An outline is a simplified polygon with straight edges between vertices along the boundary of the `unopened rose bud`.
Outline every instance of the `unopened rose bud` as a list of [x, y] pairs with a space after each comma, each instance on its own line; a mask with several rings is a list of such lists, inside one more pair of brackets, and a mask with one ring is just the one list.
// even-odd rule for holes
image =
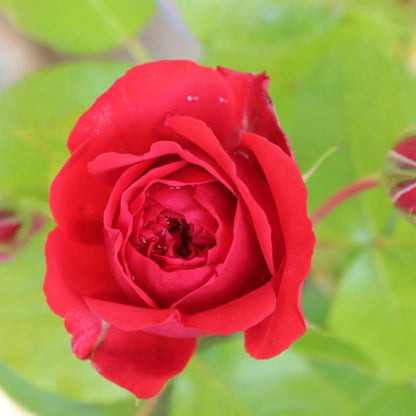
[[14, 256], [19, 248], [25, 245], [31, 238], [35, 234], [42, 228], [45, 223], [45, 217], [41, 214], [36, 213], [31, 216], [30, 220], [30, 224], [28, 227], [24, 227], [23, 221], [17, 213], [11, 210], [0, 209], [0, 263], [6, 261], [11, 260]]
[[0, 262], [10, 259], [16, 246], [17, 237], [18, 231], [21, 227], [21, 223], [13, 212], [4, 210], [0, 212]]
[[386, 162], [383, 171], [383, 181], [391, 200], [397, 209], [406, 214], [406, 217], [411, 223], [416, 224], [416, 131], [406, 134], [406, 138], [397, 144], [388, 154]]

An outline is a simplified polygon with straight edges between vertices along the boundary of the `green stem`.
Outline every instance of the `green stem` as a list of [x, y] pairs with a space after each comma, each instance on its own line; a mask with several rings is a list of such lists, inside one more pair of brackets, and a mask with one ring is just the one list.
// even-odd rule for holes
[[315, 225], [321, 221], [340, 204], [354, 196], [364, 191], [372, 188], [378, 186], [380, 182], [377, 176], [373, 175], [368, 177], [362, 178], [343, 189], [330, 198], [319, 208], [313, 213], [312, 217], [312, 221]]

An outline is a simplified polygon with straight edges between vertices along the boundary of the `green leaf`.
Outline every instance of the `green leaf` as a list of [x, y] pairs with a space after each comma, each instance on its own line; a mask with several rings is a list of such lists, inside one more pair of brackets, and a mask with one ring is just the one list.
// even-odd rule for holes
[[48, 308], [42, 291], [42, 287], [45, 269], [44, 260], [44, 247], [46, 230], [38, 234], [19, 252], [14, 261], [0, 264], [0, 291], [2, 295], [0, 306], [1, 323], [0, 328], [0, 359], [15, 371], [25, 380], [29, 382], [39, 389], [73, 399], [88, 402], [114, 402], [128, 397], [129, 393], [101, 377], [93, 369], [88, 361], [80, 361], [71, 355], [70, 338], [63, 326], [62, 319], [54, 315]]
[[30, 0], [9, 0], [6, 5], [8, 13], [17, 26], [34, 39], [48, 46], [65, 53], [95, 53], [102, 52], [132, 41], [132, 37], [141, 29], [155, 10], [155, 4], [153, 0], [138, 1], [134, 0], [46, 0], [37, 3]]
[[327, 414], [348, 415], [356, 415], [354, 407], [340, 390], [335, 387], [316, 372], [311, 363], [299, 354], [289, 351], [273, 359], [265, 361], [258, 361], [246, 355], [242, 350], [242, 341], [239, 336], [230, 341], [217, 344], [200, 352], [191, 362], [184, 374], [177, 378], [174, 388], [172, 408], [174, 416], [201, 415], [220, 415], [257, 416], [277, 414], [287, 416], [302, 414], [306, 416]]
[[135, 404], [135, 400], [132, 396], [130, 399], [110, 404], [87, 404], [70, 400], [54, 394], [48, 393], [38, 389], [24, 380], [4, 364], [0, 363], [0, 385], [9, 396], [15, 401], [33, 413], [40, 416], [55, 416], [58, 414], [64, 416], [71, 416], [75, 415], [84, 416], [111, 416], [116, 414], [122, 416], [132, 416], [138, 413]]
[[349, 364], [353, 364], [355, 367], [364, 369], [370, 371], [374, 371], [374, 365], [363, 352], [352, 344], [346, 342], [340, 338], [324, 332], [321, 330], [312, 326], [308, 328], [306, 334], [293, 344], [293, 349], [300, 352], [306, 357], [316, 360], [323, 360], [327, 362], [331, 362]]
[[382, 376], [395, 381], [412, 380], [416, 373], [416, 356], [414, 352], [414, 346], [416, 339], [416, 305], [414, 301], [416, 290], [416, 282], [414, 278], [414, 270], [416, 270], [416, 260], [414, 254], [414, 246], [407, 247], [403, 246], [398, 249], [393, 249], [390, 245], [377, 249], [372, 249], [358, 255], [343, 277], [333, 300], [329, 320], [329, 325], [333, 332], [360, 347], [377, 365], [378, 370]]
[[[199, 350], [182, 375], [177, 378], [173, 387], [171, 408], [173, 416], [202, 415], [235, 416], [261, 416], [266, 415], [293, 416], [297, 415], [308, 416], [337, 415], [360, 416], [375, 416], [391, 414], [402, 416], [412, 414], [416, 404], [414, 390], [410, 384], [390, 384], [378, 377], [353, 365], [333, 360], [334, 356], [358, 357], [356, 351], [340, 341], [315, 333], [305, 342], [310, 345], [320, 346], [326, 352], [319, 354], [318, 348], [312, 348], [318, 355], [307, 353], [307, 348], [297, 346], [273, 359], [262, 361], [255, 360], [243, 352], [241, 337], [234, 337]], [[331, 354], [327, 354], [329, 344], [332, 350]], [[395, 399], [403, 400], [394, 403]]]
[[358, 414], [364, 416], [406, 416], [414, 414], [416, 410], [416, 394], [414, 385], [409, 383], [391, 384], [387, 383], [383, 378], [379, 378], [350, 366], [322, 361], [315, 361], [313, 365], [316, 371], [327, 380], [335, 385], [344, 392], [356, 406], [358, 410]]
[[260, 3], [255, 0], [240, 1], [236, 0], [203, 0], [199, 1], [185, 0], [178, 0], [178, 5], [186, 22], [205, 47], [206, 61], [223, 65], [230, 65], [236, 69], [249, 69], [260, 68], [269, 60], [261, 59], [284, 49], [305, 38], [316, 36], [323, 32], [336, 22], [340, 11], [339, 1], [299, 0], [295, 2], [288, 2], [284, 0], [264, 0]]
[[406, 416], [416, 414], [416, 396], [415, 387], [411, 385], [394, 385], [392, 386], [382, 386], [379, 390], [377, 395], [373, 399], [365, 408], [364, 416], [389, 416], [393, 415], [398, 416]]
[[2, 192], [20, 198], [30, 198], [46, 200], [52, 172], [57, 170], [58, 160], [63, 161], [67, 137], [77, 117], [127, 69], [127, 64], [119, 62], [76, 62], [55, 66], [31, 75], [4, 92], [0, 99], [0, 188]]

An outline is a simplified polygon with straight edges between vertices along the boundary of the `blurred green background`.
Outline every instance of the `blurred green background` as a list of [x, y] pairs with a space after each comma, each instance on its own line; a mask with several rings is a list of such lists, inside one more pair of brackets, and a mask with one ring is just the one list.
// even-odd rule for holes
[[[305, 285], [303, 303], [309, 326], [308, 333], [288, 351], [271, 360], [259, 362], [245, 355], [241, 335], [204, 341], [185, 371], [171, 383], [160, 401], [138, 402], [126, 391], [99, 377], [87, 362], [77, 361], [71, 354], [70, 343], [61, 321], [47, 309], [41, 289], [44, 271], [43, 247], [47, 230], [52, 227], [47, 201], [49, 183], [68, 156], [64, 142], [79, 115], [130, 66], [151, 59], [190, 58], [210, 66], [227, 66], [237, 70], [257, 72], [266, 70], [271, 79], [270, 92], [283, 128], [288, 133], [300, 168], [305, 173], [324, 152], [336, 145], [337, 149], [308, 181], [311, 213], [333, 194], [355, 180], [377, 172], [400, 133], [416, 121], [416, 0], [142, 0], [0, 0], [0, 212], [12, 212], [21, 225], [12, 248], [0, 243], [0, 250], [12, 250], [13, 258], [0, 264], [0, 385], [11, 398], [32, 414], [45, 415], [280, 415], [339, 415], [400, 416], [416, 414], [416, 229], [396, 214], [383, 190], [376, 188], [343, 204], [316, 227], [318, 241], [312, 270]], [[41, 231], [32, 235], [33, 216], [41, 213], [47, 220]]]

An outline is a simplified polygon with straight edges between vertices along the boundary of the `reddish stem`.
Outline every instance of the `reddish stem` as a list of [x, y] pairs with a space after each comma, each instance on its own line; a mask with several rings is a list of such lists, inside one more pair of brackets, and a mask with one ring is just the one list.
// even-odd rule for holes
[[311, 218], [313, 223], [316, 224], [320, 222], [324, 218], [335, 208], [346, 200], [368, 189], [378, 186], [380, 183], [378, 178], [373, 176], [363, 178], [349, 185], [337, 193], [329, 199], [319, 208], [314, 212]]

